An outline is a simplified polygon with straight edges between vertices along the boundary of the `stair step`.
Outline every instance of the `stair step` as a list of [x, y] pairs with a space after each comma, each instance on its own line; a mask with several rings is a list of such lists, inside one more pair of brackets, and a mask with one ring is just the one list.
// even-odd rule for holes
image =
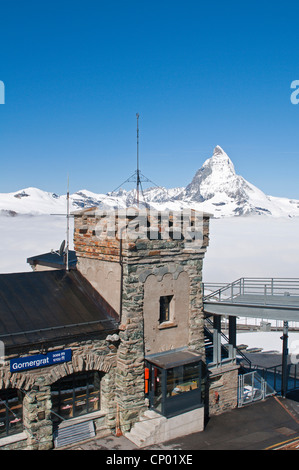
[[153, 438], [157, 433], [160, 426], [168, 419], [153, 410], [148, 409], [140, 416], [139, 421], [135, 423], [130, 432], [124, 434], [126, 438], [127, 438], [140, 447], [150, 445], [153, 443]]
[[151, 435], [155, 430], [156, 426], [154, 426], [147, 422], [144, 422], [142, 423], [139, 422], [134, 425], [133, 430], [140, 434], [141, 436], [146, 437]]
[[143, 414], [144, 417], [154, 420], [154, 419], [156, 420], [160, 419], [162, 421], [166, 421], [167, 419], [163, 416], [155, 411], [150, 409], [147, 409]]

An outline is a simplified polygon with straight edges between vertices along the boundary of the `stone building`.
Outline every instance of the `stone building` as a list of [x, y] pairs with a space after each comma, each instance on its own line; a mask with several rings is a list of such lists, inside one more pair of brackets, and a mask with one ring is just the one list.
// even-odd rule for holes
[[0, 366], [0, 448], [49, 449], [72, 442], [72, 429], [81, 434], [82, 439], [95, 434], [99, 436], [122, 433], [139, 445], [146, 445], [146, 439], [137, 442], [133, 430], [152, 416], [161, 416], [160, 425], [156, 430], [157, 443], [187, 432], [203, 431], [205, 416], [234, 408], [237, 403], [237, 368], [233, 355], [224, 364], [219, 357], [219, 337], [218, 320], [214, 318], [214, 355], [209, 364], [206, 356], [203, 303], [201, 286], [203, 261], [209, 240], [209, 215], [193, 212], [167, 215], [134, 209], [108, 215], [95, 209], [87, 209], [75, 213], [74, 241], [77, 269], [58, 269], [0, 276], [0, 338], [4, 348], [3, 359]]

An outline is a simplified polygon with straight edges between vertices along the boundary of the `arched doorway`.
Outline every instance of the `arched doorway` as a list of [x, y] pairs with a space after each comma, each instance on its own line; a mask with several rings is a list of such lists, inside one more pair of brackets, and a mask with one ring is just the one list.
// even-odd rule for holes
[[101, 409], [101, 379], [103, 374], [97, 371], [86, 371], [66, 376], [60, 379], [51, 386], [51, 394], [53, 418], [52, 417], [54, 424], [58, 424], [63, 420], [67, 420], [98, 411]]

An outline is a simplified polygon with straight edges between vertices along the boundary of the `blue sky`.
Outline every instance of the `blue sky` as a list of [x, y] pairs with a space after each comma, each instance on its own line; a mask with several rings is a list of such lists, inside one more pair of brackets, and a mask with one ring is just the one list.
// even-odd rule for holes
[[172, 187], [188, 185], [196, 171], [212, 153], [215, 146], [220, 145], [233, 161], [237, 172], [268, 194], [299, 199], [298, 175], [299, 171], [299, 106], [291, 103], [291, 81], [299, 79], [299, 5], [297, 1], [273, 2], [262, 0], [243, 1], [159, 0], [113, 0], [13, 1], [0, 1], [0, 79], [5, 83], [5, 104], [0, 106], [0, 192], [14, 191], [31, 186], [64, 195], [69, 173], [71, 193], [83, 188], [102, 194], [115, 188], [136, 170], [136, 113], [139, 112], [141, 172], [157, 184]]

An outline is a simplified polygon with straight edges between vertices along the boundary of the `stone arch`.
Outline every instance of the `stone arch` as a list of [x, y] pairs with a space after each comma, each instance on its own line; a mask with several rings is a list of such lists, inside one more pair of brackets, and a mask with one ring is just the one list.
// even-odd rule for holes
[[91, 353], [82, 356], [78, 354], [74, 355], [71, 363], [64, 363], [54, 366], [27, 371], [11, 373], [8, 367], [3, 368], [0, 372], [0, 389], [14, 388], [19, 389], [29, 390], [36, 384], [37, 380], [42, 381], [44, 385], [50, 385], [61, 378], [74, 373], [92, 370], [97, 370], [106, 373], [110, 371], [111, 367], [115, 366], [116, 362], [116, 356], [111, 356], [109, 357]]
[[74, 356], [72, 362], [58, 365], [52, 370], [46, 379], [46, 384], [49, 390], [51, 404], [53, 407], [51, 387], [57, 382], [67, 377], [74, 376], [81, 373], [88, 372], [95, 372], [99, 373], [100, 387], [100, 411], [103, 413], [110, 412], [114, 413], [115, 403], [115, 390], [114, 386], [115, 378], [115, 374], [116, 356], [104, 356], [90, 353], [83, 356], [78, 354]]
[[106, 373], [110, 371], [111, 367], [115, 366], [116, 358], [112, 357], [101, 356], [96, 354], [85, 354], [84, 356], [78, 355], [74, 355], [71, 363], [63, 363], [54, 367], [51, 371], [47, 378], [47, 383], [50, 385], [60, 379], [69, 375], [81, 372], [87, 371], [96, 370], [100, 372]]
[[1, 371], [0, 376], [0, 389], [16, 388], [20, 390], [22, 389], [27, 390], [33, 386], [35, 379], [33, 375], [27, 372], [19, 373], [11, 373], [7, 367]]

